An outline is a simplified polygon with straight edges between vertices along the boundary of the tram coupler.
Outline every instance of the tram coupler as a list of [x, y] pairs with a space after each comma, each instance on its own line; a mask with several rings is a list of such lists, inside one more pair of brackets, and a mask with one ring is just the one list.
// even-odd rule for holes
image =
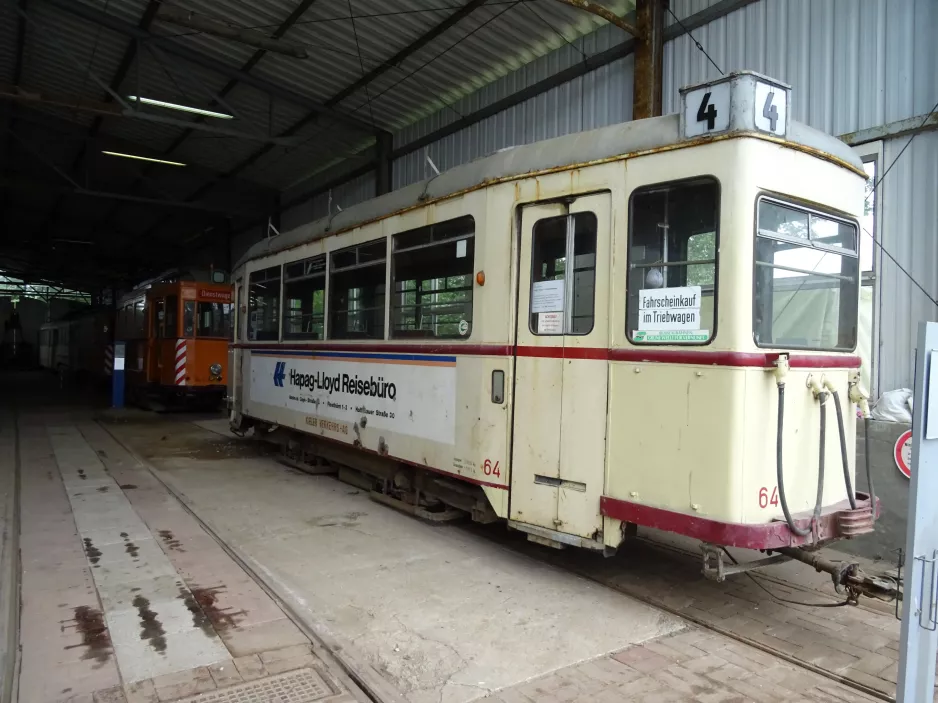
[[813, 567], [818, 573], [830, 573], [836, 593], [847, 594], [847, 602], [856, 605], [861, 595], [890, 602], [903, 599], [899, 583], [891, 579], [872, 576], [864, 574], [857, 563], [829, 560], [817, 553], [798, 548], [787, 547], [774, 550], [780, 554]]
[[773, 555], [747, 562], [735, 562], [728, 565], [724, 560], [725, 552], [723, 547], [703, 542], [699, 545], [702, 552], [702, 572], [705, 578], [712, 581], [721, 582], [725, 581], [726, 577], [755, 570], [788, 561], [789, 557], [779, 554]]

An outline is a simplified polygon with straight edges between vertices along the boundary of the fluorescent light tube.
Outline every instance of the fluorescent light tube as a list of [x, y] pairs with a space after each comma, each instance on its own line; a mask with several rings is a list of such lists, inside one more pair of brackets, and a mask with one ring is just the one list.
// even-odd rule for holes
[[186, 164], [181, 162], [167, 160], [117, 152], [103, 150], [102, 153], [108, 155], [125, 158], [174, 166], [186, 166]]
[[233, 119], [232, 115], [189, 106], [182, 105], [173, 103], [144, 97], [128, 96], [128, 99], [133, 102], [139, 102], [143, 104], [186, 112], [214, 118], [225, 119]]

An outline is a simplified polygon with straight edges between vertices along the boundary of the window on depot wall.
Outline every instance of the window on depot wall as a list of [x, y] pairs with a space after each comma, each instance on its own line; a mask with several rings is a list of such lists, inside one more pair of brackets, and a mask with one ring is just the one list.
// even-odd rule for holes
[[248, 334], [248, 341], [279, 341], [279, 320], [281, 271], [280, 267], [276, 266], [251, 273], [249, 279]]
[[391, 303], [391, 337], [398, 339], [418, 338], [453, 339], [465, 339], [471, 334], [474, 263], [474, 220], [470, 215], [398, 234], [393, 237], [393, 295]]
[[283, 339], [299, 339], [320, 340], [324, 339], [326, 271], [326, 256], [322, 255], [284, 265], [283, 335]]
[[630, 342], [637, 344], [707, 344], [715, 335], [719, 238], [719, 184], [715, 179], [707, 177], [651, 186], [636, 190], [630, 200], [628, 277], [627, 282], [627, 332]]

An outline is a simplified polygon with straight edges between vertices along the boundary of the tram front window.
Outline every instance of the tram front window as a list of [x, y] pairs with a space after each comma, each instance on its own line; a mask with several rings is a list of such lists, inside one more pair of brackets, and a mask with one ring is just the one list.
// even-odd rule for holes
[[198, 302], [198, 321], [197, 336], [211, 338], [229, 338], [230, 334], [232, 307], [231, 303], [205, 302]]
[[857, 253], [857, 228], [854, 223], [767, 198], [759, 198], [756, 234], [753, 321], [755, 343], [760, 346], [849, 352], [855, 348], [857, 339], [859, 276], [859, 261]]

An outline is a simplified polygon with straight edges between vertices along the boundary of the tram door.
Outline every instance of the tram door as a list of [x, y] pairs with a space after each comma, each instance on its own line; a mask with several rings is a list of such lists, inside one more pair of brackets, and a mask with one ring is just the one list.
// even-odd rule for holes
[[611, 196], [606, 193], [576, 198], [568, 202], [532, 206], [522, 209], [518, 275], [519, 279], [510, 516], [511, 520], [593, 539], [603, 527], [598, 505], [604, 486], [607, 371], [610, 240]]

